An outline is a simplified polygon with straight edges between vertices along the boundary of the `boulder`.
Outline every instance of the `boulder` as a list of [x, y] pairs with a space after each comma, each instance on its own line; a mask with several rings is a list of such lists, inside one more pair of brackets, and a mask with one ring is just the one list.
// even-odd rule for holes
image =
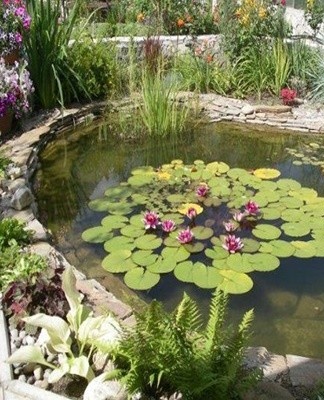
[[30, 190], [27, 186], [23, 186], [23, 187], [18, 188], [14, 194], [11, 200], [11, 207], [19, 211], [24, 209], [28, 207], [32, 203], [34, 199], [32, 194]]

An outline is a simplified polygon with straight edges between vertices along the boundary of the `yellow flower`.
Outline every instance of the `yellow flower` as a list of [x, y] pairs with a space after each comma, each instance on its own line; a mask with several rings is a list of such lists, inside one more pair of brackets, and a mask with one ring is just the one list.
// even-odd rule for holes
[[264, 7], [260, 7], [259, 12], [258, 10], [258, 15], [260, 19], [264, 19], [266, 17], [267, 13], [266, 9]]
[[183, 204], [179, 207], [178, 212], [184, 215], [187, 215], [189, 209], [193, 208], [194, 209], [195, 209], [197, 215], [201, 213], [202, 213], [203, 209], [200, 205], [193, 203], [187, 203]]
[[158, 171], [157, 174], [158, 179], [167, 181], [170, 180], [171, 176], [171, 174], [167, 172], [163, 171]]

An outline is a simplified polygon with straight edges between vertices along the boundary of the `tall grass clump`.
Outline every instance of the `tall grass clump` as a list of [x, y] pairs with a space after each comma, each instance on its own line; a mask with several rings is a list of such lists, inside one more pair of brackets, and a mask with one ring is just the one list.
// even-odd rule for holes
[[[69, 49], [68, 48], [72, 33], [76, 23], [80, 5], [80, 1], [76, 0], [72, 8], [66, 17], [61, 17], [61, 0], [50, 1], [42, 0], [31, 0], [27, 2], [28, 6], [28, 11], [32, 19], [31, 27], [24, 40], [29, 65], [29, 69], [34, 85], [37, 105], [46, 109], [51, 108], [59, 104], [62, 106], [70, 101], [78, 95], [74, 85], [76, 79], [78, 84], [86, 94], [86, 89], [83, 85], [81, 80], [69, 64], [67, 54]], [[75, 77], [72, 83], [71, 76]]]
[[311, 70], [308, 74], [310, 81], [310, 93], [309, 97], [314, 101], [324, 102], [324, 65], [323, 52], [319, 52], [316, 57], [316, 67], [312, 72]]
[[228, 296], [220, 291], [216, 291], [211, 301], [208, 320], [204, 325], [197, 304], [186, 294], [172, 314], [167, 313], [159, 302], [154, 301], [143, 311], [135, 313], [136, 324], [133, 328], [125, 329], [118, 347], [115, 362], [118, 368], [119, 376], [125, 384], [130, 394], [139, 393], [159, 399], [161, 395], [168, 396], [179, 390], [185, 400], [232, 400], [237, 399], [256, 382], [260, 376], [258, 372], [244, 371], [242, 366], [244, 353], [250, 333], [250, 328], [253, 317], [252, 309], [245, 313], [238, 327], [231, 329], [225, 326]]

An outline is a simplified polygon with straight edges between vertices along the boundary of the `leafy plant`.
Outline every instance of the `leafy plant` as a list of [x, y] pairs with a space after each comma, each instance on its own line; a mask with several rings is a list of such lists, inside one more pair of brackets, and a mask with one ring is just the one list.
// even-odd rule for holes
[[159, 302], [153, 301], [144, 311], [135, 313], [136, 319], [136, 326], [124, 330], [117, 351], [116, 363], [121, 371], [122, 379], [131, 395], [137, 392], [153, 396], [169, 395], [176, 391], [180, 391], [185, 399], [200, 400], [210, 399], [221, 400], [238, 399], [240, 395], [257, 381], [259, 376], [258, 372], [243, 372], [242, 363], [245, 346], [249, 337], [249, 331], [253, 316], [252, 310], [245, 313], [239, 326], [234, 330], [225, 327], [225, 320], [228, 297], [222, 291], [216, 291], [211, 302], [208, 321], [204, 325], [196, 303], [186, 293], [173, 313], [168, 314]]
[[0, 266], [0, 291], [4, 291], [11, 283], [20, 281], [25, 280], [38, 273], [45, 270], [47, 266], [47, 264], [44, 258], [36, 254], [30, 254], [22, 250], [21, 250], [20, 246], [16, 244], [16, 242], [12, 240], [9, 247], [5, 247], [1, 249]]
[[72, 32], [75, 26], [80, 5], [80, 0], [75, 1], [68, 15], [63, 18], [61, 14], [61, 1], [30, 0], [28, 3], [28, 11], [32, 19], [30, 30], [24, 37], [26, 51], [29, 62], [29, 69], [32, 80], [34, 84], [36, 98], [38, 105], [44, 108], [51, 108], [59, 104], [62, 106], [78, 96], [79, 91], [74, 88], [76, 83], [86, 94], [87, 92], [80, 76], [75, 72], [69, 63], [67, 55], [69, 50], [69, 43], [71, 39]]
[[10, 164], [10, 160], [0, 151], [0, 175], [1, 177], [5, 175], [4, 174], [6, 167]]
[[27, 225], [13, 218], [6, 218], [1, 220], [0, 221], [0, 250], [3, 250], [10, 245], [13, 240], [18, 244], [25, 244], [29, 243], [32, 237], [32, 231], [25, 230], [26, 226]]
[[68, 322], [57, 316], [49, 316], [42, 313], [23, 318], [23, 321], [33, 326], [39, 327], [44, 329], [47, 335], [47, 345], [52, 353], [60, 355], [58, 358], [58, 365], [51, 364], [45, 360], [41, 347], [37, 345], [31, 346], [24, 346], [18, 349], [15, 353], [11, 355], [7, 361], [10, 363], [38, 363], [53, 369], [47, 380], [52, 383], [57, 381], [67, 373], [78, 375], [90, 381], [94, 378], [94, 373], [90, 365], [90, 359], [96, 347], [95, 342], [100, 340], [110, 342], [112, 332], [116, 338], [119, 329], [118, 324], [109, 316], [93, 317], [89, 308], [81, 304], [83, 295], [75, 289], [76, 280], [71, 267], [67, 267], [62, 276], [62, 286], [67, 300], [69, 304], [70, 309], [66, 317]]
[[287, 88], [283, 88], [280, 93], [281, 98], [282, 98], [284, 106], [285, 105], [293, 105], [295, 101], [296, 95], [296, 91], [292, 89]]
[[324, 5], [322, 1], [320, 0], [307, 0], [306, 5], [306, 9], [304, 14], [307, 22], [313, 31], [314, 32], [314, 36], [316, 36], [319, 31], [320, 27], [323, 22], [324, 18]]
[[324, 97], [324, 65], [323, 56], [322, 52], [319, 52], [316, 56], [317, 63], [317, 67], [312, 71], [308, 71], [308, 75], [310, 82], [310, 93], [309, 97], [315, 101], [323, 101]]
[[274, 72], [273, 76], [274, 82], [274, 92], [279, 95], [280, 90], [287, 84], [291, 71], [291, 61], [289, 56], [288, 49], [284, 42], [280, 39], [278, 39], [274, 42], [273, 49]]

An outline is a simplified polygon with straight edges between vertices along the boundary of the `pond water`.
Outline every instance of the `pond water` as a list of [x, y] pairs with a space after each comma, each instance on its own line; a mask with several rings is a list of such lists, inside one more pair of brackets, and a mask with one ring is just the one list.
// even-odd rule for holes
[[[81, 239], [82, 232], [87, 228], [98, 225], [106, 213], [92, 212], [88, 206], [89, 201], [101, 197], [107, 188], [127, 180], [133, 167], [148, 165], [157, 167], [174, 159], [182, 159], [185, 164], [191, 164], [198, 159], [208, 162], [223, 161], [231, 167], [237, 167], [249, 170], [264, 167], [275, 168], [281, 171], [281, 178], [294, 178], [304, 187], [314, 188], [320, 196], [324, 196], [324, 176], [317, 159], [324, 159], [323, 142], [317, 137], [278, 132], [228, 124], [205, 124], [178, 143], [160, 143], [148, 139], [142, 142], [127, 142], [115, 137], [100, 125], [82, 127], [72, 132], [61, 134], [55, 142], [49, 144], [40, 157], [41, 167], [33, 180], [41, 221], [51, 229], [57, 246], [74, 265], [90, 277], [96, 279], [122, 299], [129, 299], [134, 293], [122, 283], [122, 276], [109, 274], [100, 266], [105, 253], [102, 245], [86, 243]], [[324, 358], [324, 258], [290, 258], [280, 258], [280, 267], [271, 272], [254, 272], [249, 274], [255, 284], [247, 294], [231, 295], [230, 302], [229, 320], [237, 321], [243, 312], [251, 308], [255, 310], [252, 344], [266, 346], [270, 351], [283, 354], [296, 354]], [[185, 291], [198, 301], [203, 311], [207, 311], [212, 290], [200, 289], [192, 284], [181, 283], [170, 273], [164, 275], [157, 286], [146, 292], [136, 292], [141, 298], [148, 301], [153, 298], [163, 301], [168, 309], [173, 309]]]

